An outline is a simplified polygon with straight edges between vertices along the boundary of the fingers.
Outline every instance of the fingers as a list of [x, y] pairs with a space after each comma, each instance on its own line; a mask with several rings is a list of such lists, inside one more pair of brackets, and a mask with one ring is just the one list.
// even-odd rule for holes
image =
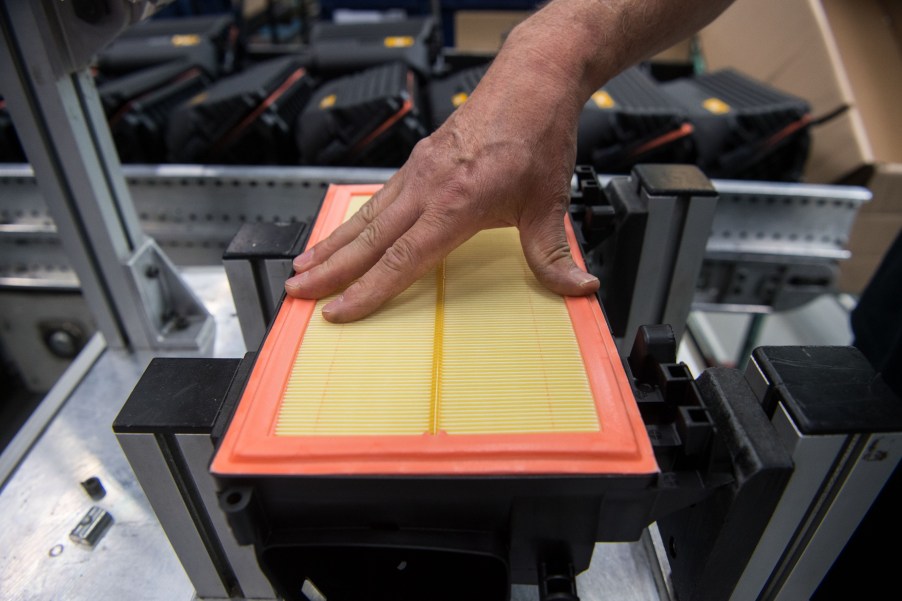
[[376, 218], [371, 220], [358, 235], [318, 264], [290, 278], [286, 283], [286, 290], [289, 295], [300, 298], [315, 299], [327, 296], [343, 288], [369, 270], [404, 233], [408, 231], [417, 219], [416, 207], [408, 203], [396, 202], [386, 207]]
[[387, 249], [381, 259], [362, 277], [337, 298], [323, 308], [323, 315], [329, 322], [340, 323], [354, 321], [369, 315], [389, 300], [395, 297], [441, 262], [445, 256], [474, 233], [449, 224], [437, 225], [421, 217], [410, 229]]
[[551, 210], [538, 214], [535, 219], [519, 224], [521, 244], [528, 264], [538, 280], [549, 289], [561, 295], [574, 296], [582, 296], [596, 292], [599, 287], [599, 279], [579, 268], [574, 262], [572, 258], [564, 227], [564, 212], [560, 210]]
[[397, 196], [397, 191], [400, 177], [400, 173], [388, 181], [383, 188], [377, 192], [349, 219], [340, 225], [325, 239], [294, 259], [293, 266], [295, 272], [299, 274], [325, 262], [336, 252], [344, 247], [352, 241], [371, 223], [378, 217], [385, 208], [391, 205]]

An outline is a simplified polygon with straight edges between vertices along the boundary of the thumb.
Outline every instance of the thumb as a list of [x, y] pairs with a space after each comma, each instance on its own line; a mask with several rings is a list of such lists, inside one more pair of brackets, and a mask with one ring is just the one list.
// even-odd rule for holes
[[527, 262], [537, 279], [550, 290], [561, 295], [574, 296], [583, 296], [594, 293], [600, 287], [598, 278], [579, 268], [574, 262], [572, 258], [564, 227], [564, 211], [557, 208], [537, 216], [519, 226], [521, 243]]

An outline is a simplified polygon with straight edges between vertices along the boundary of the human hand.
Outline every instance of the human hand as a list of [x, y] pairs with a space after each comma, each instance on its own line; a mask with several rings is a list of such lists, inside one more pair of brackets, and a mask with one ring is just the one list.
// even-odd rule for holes
[[560, 295], [585, 295], [598, 290], [599, 280], [575, 266], [571, 258], [563, 226], [569, 200], [569, 187], [574, 164], [577, 121], [585, 101], [602, 84], [628, 66], [683, 39], [715, 18], [732, 0], [648, 0], [642, 3], [631, 0], [552, 0], [514, 29], [470, 99], [435, 133], [418, 144], [405, 164], [361, 210], [324, 240], [294, 260], [295, 275], [286, 281], [287, 295], [315, 300], [348, 288], [322, 309], [326, 320], [346, 323], [366, 316], [432, 269], [450, 252], [483, 228], [517, 226], [526, 258], [537, 279]]
[[582, 101], [571, 97], [575, 92], [551, 82], [545, 74], [523, 77], [513, 84], [503, 77], [522, 57], [506, 61], [499, 56], [469, 100], [435, 133], [419, 143], [401, 169], [352, 217], [321, 242], [294, 260], [295, 275], [286, 282], [287, 295], [314, 300], [346, 289], [322, 309], [326, 320], [346, 323], [367, 316], [435, 267], [447, 254], [482, 229], [509, 226], [518, 227], [525, 257], [536, 278], [555, 293], [578, 296], [596, 292], [599, 280], [574, 264], [564, 230], [575, 157], [576, 124]]

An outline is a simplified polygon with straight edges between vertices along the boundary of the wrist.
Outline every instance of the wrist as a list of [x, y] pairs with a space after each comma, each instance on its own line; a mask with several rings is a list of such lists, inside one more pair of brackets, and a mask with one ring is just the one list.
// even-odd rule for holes
[[550, 3], [513, 29], [499, 55], [514, 55], [515, 59], [527, 65], [531, 72], [544, 78], [549, 82], [570, 91], [580, 99], [579, 108], [600, 87], [625, 67], [626, 51], [624, 42], [616, 43], [612, 31], [616, 16], [615, 12], [596, 0], [559, 0]]
[[546, 42], [548, 31], [543, 31], [541, 37], [531, 37], [529, 30], [517, 27], [510, 35], [474, 94], [473, 101], [479, 95], [482, 106], [496, 102], [501, 110], [509, 110], [514, 107], [524, 116], [542, 120], [553, 114], [559, 123], [576, 122], [586, 100], [597, 89], [586, 75], [581, 62], [559, 56], [560, 48]]

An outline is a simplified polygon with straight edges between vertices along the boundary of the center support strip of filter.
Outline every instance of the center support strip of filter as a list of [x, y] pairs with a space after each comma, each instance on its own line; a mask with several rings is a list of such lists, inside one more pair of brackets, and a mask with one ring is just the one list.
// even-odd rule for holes
[[445, 273], [445, 260], [442, 260], [436, 268], [436, 298], [433, 345], [432, 381], [430, 399], [430, 411], [429, 434], [437, 434], [439, 428], [441, 393], [442, 370], [444, 338]]

